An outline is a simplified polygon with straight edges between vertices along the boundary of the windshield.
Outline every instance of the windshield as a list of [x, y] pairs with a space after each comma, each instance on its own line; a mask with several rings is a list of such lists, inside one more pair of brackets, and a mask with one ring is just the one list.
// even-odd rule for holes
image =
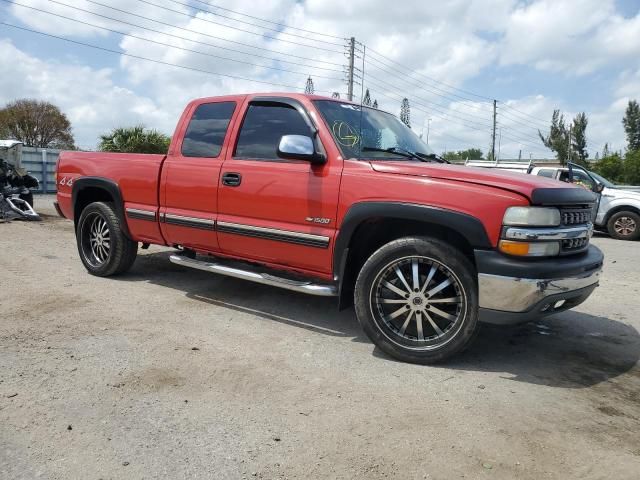
[[314, 103], [330, 129], [332, 134], [342, 153], [344, 158], [361, 158], [385, 160], [408, 160], [406, 152], [412, 152], [425, 156], [432, 155], [433, 151], [409, 128], [391, 114], [375, 109], [351, 104], [328, 100], [318, 100]]
[[595, 173], [591, 171], [589, 171], [590, 175], [595, 178], [598, 182], [602, 183], [605, 187], [610, 188], [616, 188], [616, 185], [611, 182], [598, 174]]

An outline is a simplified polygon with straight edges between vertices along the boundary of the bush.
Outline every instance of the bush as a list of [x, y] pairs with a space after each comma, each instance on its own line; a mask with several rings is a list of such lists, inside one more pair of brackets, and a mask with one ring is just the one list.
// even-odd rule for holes
[[171, 138], [155, 130], [146, 130], [142, 125], [124, 128], [115, 128], [108, 134], [100, 136], [99, 150], [107, 152], [138, 153], [161, 154], [166, 154], [168, 150]]
[[627, 152], [624, 162], [624, 171], [623, 175], [624, 183], [632, 185], [640, 185], [640, 150], [636, 150]]
[[623, 182], [624, 172], [624, 161], [619, 153], [613, 153], [599, 160], [592, 168], [597, 173], [609, 180], [615, 183], [619, 183]]

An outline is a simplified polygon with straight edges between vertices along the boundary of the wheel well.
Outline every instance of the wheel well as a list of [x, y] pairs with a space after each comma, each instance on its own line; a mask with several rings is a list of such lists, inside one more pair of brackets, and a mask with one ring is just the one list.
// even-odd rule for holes
[[77, 223], [83, 210], [91, 203], [100, 201], [105, 202], [114, 202], [113, 196], [105, 189], [98, 187], [86, 187], [78, 192], [75, 200], [74, 209], [74, 224], [77, 225]]
[[408, 236], [425, 236], [442, 240], [461, 251], [475, 265], [473, 248], [463, 236], [452, 228], [433, 223], [412, 220], [388, 218], [373, 218], [362, 222], [356, 229], [349, 243], [345, 267], [341, 281], [340, 302], [340, 308], [346, 308], [352, 304], [353, 296], [353, 290], [358, 273], [368, 258], [377, 250], [384, 245], [396, 239]]
[[604, 226], [606, 227], [611, 217], [617, 213], [624, 211], [629, 211], [634, 213], [638, 215], [640, 215], [640, 209], [637, 208], [633, 206], [627, 205], [621, 205], [623, 206], [619, 206], [615, 207], [608, 212], [606, 218], [604, 222]]

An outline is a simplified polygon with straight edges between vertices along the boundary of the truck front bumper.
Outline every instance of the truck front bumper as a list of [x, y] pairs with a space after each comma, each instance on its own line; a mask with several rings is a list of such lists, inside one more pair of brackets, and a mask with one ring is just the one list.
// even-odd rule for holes
[[573, 308], [586, 300], [598, 285], [603, 262], [603, 253], [592, 244], [584, 254], [550, 259], [520, 259], [506, 256], [494, 251], [475, 250], [475, 255], [478, 274], [480, 321], [496, 324], [515, 324], [530, 321], [540, 317]]

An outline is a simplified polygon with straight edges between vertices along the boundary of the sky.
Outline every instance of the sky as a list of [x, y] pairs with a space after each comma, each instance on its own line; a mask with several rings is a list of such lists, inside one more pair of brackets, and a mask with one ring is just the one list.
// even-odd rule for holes
[[608, 143], [612, 150], [624, 150], [625, 140], [621, 119], [629, 99], [640, 99], [640, 0], [481, 0], [405, 1], [343, 0], [213, 0], [0, 0], [0, 23], [0, 41], [0, 105], [21, 98], [43, 99], [57, 104], [71, 120], [76, 142], [83, 149], [95, 148], [99, 135], [117, 127], [141, 124], [171, 135], [182, 109], [191, 98], [248, 92], [302, 91], [310, 75], [318, 94], [340, 93], [345, 99], [348, 38], [356, 38], [356, 101], [366, 87], [382, 109], [398, 115], [403, 96], [410, 100], [412, 128], [437, 152], [474, 148], [487, 152], [491, 142], [493, 99], [497, 99], [497, 150], [502, 158], [550, 158], [554, 155], [541, 144], [537, 132], [547, 130], [553, 110], [560, 109], [568, 120], [581, 111], [588, 115], [587, 141], [591, 158]]

